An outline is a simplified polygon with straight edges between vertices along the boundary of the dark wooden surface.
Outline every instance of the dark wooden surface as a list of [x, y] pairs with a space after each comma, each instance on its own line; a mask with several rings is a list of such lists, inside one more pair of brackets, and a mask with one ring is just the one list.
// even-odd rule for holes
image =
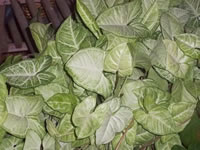
[[[74, 8], [75, 0], [0, 0], [0, 64], [4, 57], [8, 55], [13, 54], [17, 54], [21, 53], [26, 55], [31, 54], [38, 53], [34, 43], [29, 30], [29, 26], [32, 21], [38, 21], [42, 23], [52, 23], [53, 28], [57, 29], [64, 20], [66, 18], [73, 13]], [[8, 6], [11, 12], [8, 16], [7, 12]], [[29, 13], [25, 12], [28, 10]], [[25, 5], [26, 11], [24, 8]], [[27, 16], [28, 13], [28, 17]]]

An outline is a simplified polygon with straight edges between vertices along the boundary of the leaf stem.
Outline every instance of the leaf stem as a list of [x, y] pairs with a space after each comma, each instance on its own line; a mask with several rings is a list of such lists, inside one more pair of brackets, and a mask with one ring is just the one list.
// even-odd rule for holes
[[128, 131], [132, 126], [134, 122], [134, 119], [132, 119], [128, 126], [125, 130], [118, 143], [115, 149], [115, 150], [119, 150], [120, 146], [122, 143], [124, 139], [126, 134]]

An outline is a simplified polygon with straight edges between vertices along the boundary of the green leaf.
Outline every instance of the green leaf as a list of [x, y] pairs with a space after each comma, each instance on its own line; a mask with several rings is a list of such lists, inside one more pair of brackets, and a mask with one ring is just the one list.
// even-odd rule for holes
[[134, 120], [132, 127], [129, 127], [131, 128], [127, 130], [129, 131], [127, 131], [125, 139], [127, 144], [130, 145], [130, 146], [135, 144], [136, 139], [137, 129], [138, 125], [136, 121]]
[[176, 42], [179, 47], [183, 52], [186, 55], [190, 57], [195, 59], [199, 59], [200, 57], [200, 49], [199, 51], [200, 45], [200, 39], [197, 35], [193, 34], [188, 34], [188, 33], [186, 34], [182, 34], [175, 37]]
[[49, 25], [46, 25], [38, 22], [36, 23], [32, 23], [29, 27], [33, 38], [38, 49], [40, 53], [46, 49], [48, 40], [47, 31], [48, 31]]
[[23, 150], [24, 144], [23, 139], [20, 139], [13, 136], [9, 136], [9, 137], [3, 139], [0, 145], [0, 149], [3, 150]]
[[101, 125], [103, 121], [108, 110], [108, 109], [107, 105], [103, 104], [99, 105], [95, 110], [93, 113], [93, 111], [96, 105], [96, 98], [91, 96], [89, 96], [79, 104], [76, 107], [73, 114], [72, 119], [72, 120], [76, 127], [76, 134], [78, 138], [83, 138], [88, 137], [94, 133]]
[[174, 14], [167, 13], [163, 13], [165, 14], [162, 14], [160, 21], [163, 37], [166, 39], [170, 39], [173, 40], [174, 38], [174, 36], [178, 35], [182, 33], [183, 33], [183, 27], [182, 25], [176, 17], [177, 16], [172, 15]]
[[1, 144], [2, 140], [6, 134], [6, 131], [2, 128], [0, 126], [0, 142]]
[[38, 87], [36, 86], [47, 84], [52, 81], [55, 77], [54, 75], [50, 73], [45, 71], [51, 64], [52, 60], [53, 59], [49, 56], [46, 56], [35, 59], [25, 60], [13, 65], [8, 67], [1, 71], [2, 74], [6, 76], [8, 80], [7, 81], [10, 85], [18, 87], [23, 89], [25, 88]]
[[143, 128], [142, 127], [141, 125], [138, 125], [137, 128], [136, 136], [135, 143], [139, 145], [142, 144], [143, 144], [152, 140], [155, 136], [155, 135], [149, 132]]
[[58, 52], [62, 58], [63, 62], [66, 63], [70, 57], [76, 53], [79, 50], [83, 48], [92, 47], [94, 44], [92, 36], [89, 33], [83, 26], [73, 21], [71, 17], [69, 17], [69, 18], [65, 20], [61, 26], [56, 34], [56, 43]]
[[136, 89], [133, 91], [136, 95], [141, 103], [143, 103], [143, 106], [146, 111], [150, 111], [154, 108], [158, 106], [158, 105], [163, 107], [168, 108], [168, 103], [170, 99], [171, 98], [169, 93], [161, 90], [159, 88], [155, 87], [142, 87], [138, 89]]
[[61, 113], [67, 113], [71, 114], [73, 111], [78, 102], [79, 101], [77, 97], [71, 94], [62, 93], [58, 93], [49, 98], [46, 102], [52, 109]]
[[6, 101], [6, 105], [8, 113], [8, 115], [4, 123], [3, 124], [3, 128], [8, 132], [18, 137], [24, 138], [26, 134], [28, 129], [30, 129], [34, 128], [33, 131], [34, 129], [37, 133], [41, 132], [37, 129], [36, 129], [32, 121], [31, 120], [32, 117], [37, 116], [41, 113], [43, 105], [43, 99], [39, 96], [9, 96]]
[[146, 112], [142, 110], [141, 109], [134, 112], [134, 114], [136, 121], [142, 125], [145, 129], [155, 134], [160, 135], [164, 135], [169, 134], [177, 132], [176, 131], [174, 127], [175, 127], [175, 122], [174, 122], [172, 117], [168, 110], [166, 108], [159, 106], [157, 106], [150, 110], [151, 111]]
[[62, 62], [61, 58], [58, 53], [57, 50], [56, 44], [55, 40], [50, 40], [49, 42], [48, 40], [47, 46], [43, 54], [46, 55], [48, 55], [52, 57], [52, 61], [53, 63], [57, 63], [62, 64]]
[[67, 114], [65, 114], [65, 115], [60, 122], [57, 129], [58, 129], [58, 133], [59, 133], [58, 137], [59, 141], [66, 142], [71, 142], [76, 140], [75, 133], [75, 129], [73, 125], [72, 124], [71, 119], [71, 115]]
[[95, 48], [91, 48], [89, 49], [85, 49], [80, 51], [73, 56], [68, 62], [65, 67], [65, 68], [70, 75], [73, 79], [75, 83], [84, 88], [88, 90], [96, 92], [99, 94], [104, 95], [102, 96], [107, 97], [111, 94], [112, 86], [111, 82], [104, 76], [103, 71], [103, 66], [105, 54], [101, 49]]
[[154, 80], [154, 83], [155, 81], [158, 86], [159, 84], [160, 89], [164, 90], [165, 91], [169, 90], [168, 89], [168, 84], [167, 80], [163, 79], [165, 78], [160, 77], [160, 75], [152, 68], [151, 68], [148, 73], [148, 78]]
[[[154, 65], [169, 72], [173, 75], [179, 78], [185, 78], [189, 71], [190, 71], [190, 67], [193, 66], [194, 60], [189, 57], [184, 55], [184, 53], [180, 50], [176, 44], [176, 42], [169, 40], [164, 40], [163, 43], [158, 44], [158, 46], [153, 50], [151, 54], [152, 62]], [[158, 49], [159, 48], [161, 49]]]
[[100, 30], [93, 16], [84, 3], [82, 1], [84, 0], [77, 0], [76, 5], [77, 10], [82, 19], [85, 24], [91, 31], [96, 37], [98, 40], [101, 35], [102, 35]]
[[13, 96], [16, 95], [34, 95], [35, 91], [34, 92], [34, 88], [23, 89], [12, 87], [11, 86], [9, 95]]
[[[115, 34], [119, 36], [127, 37], [132, 38], [138, 37], [138, 36], [142, 37], [147, 35], [148, 34], [148, 30], [142, 23], [136, 22], [132, 22], [137, 16], [141, 14], [141, 1], [139, 0], [135, 0], [132, 2], [123, 4], [123, 5], [114, 6], [114, 7], [108, 9], [101, 14], [100, 15], [97, 19], [97, 22], [100, 27], [102, 29]], [[123, 17], [125, 13], [127, 17]]]
[[128, 0], [105, 0], [105, 1], [108, 6], [108, 7], [112, 7], [116, 5], [122, 4], [126, 2], [128, 2]]
[[107, 40], [108, 38], [108, 43], [107, 50], [113, 49], [117, 45], [124, 43], [135, 43], [136, 40], [134, 39], [126, 38], [117, 36], [117, 35], [111, 33], [107, 33], [109, 34], [106, 34]]
[[[145, 14], [141, 16], [142, 20], [142, 23], [150, 30], [154, 29], [157, 25], [158, 27], [159, 19], [159, 9], [157, 0], [154, 0], [152, 4], [147, 8], [146, 7], [146, 11], [145, 12], [143, 8], [143, 14]], [[143, 7], [146, 3], [152, 3], [149, 1], [145, 1], [144, 0], [141, 2], [145, 3], [144, 5], [143, 3]]]
[[24, 146], [24, 150], [34, 150], [32, 149], [36, 150], [40, 150], [41, 144], [41, 140], [39, 136], [38, 137], [37, 133], [32, 130], [29, 130], [26, 135], [25, 143]]
[[[171, 139], [166, 142], [162, 142], [162, 137], [161, 139], [161, 140], [160, 140], [155, 143], [156, 149], [161, 150], [171, 150], [174, 145], [181, 145], [181, 143], [179, 135], [174, 134], [174, 136], [170, 138]], [[172, 135], [167, 135], [170, 136]]]
[[50, 84], [42, 86], [40, 86], [36, 88], [35, 89], [35, 93], [39, 95], [43, 95], [42, 96], [46, 102], [50, 97], [51, 97], [56, 94], [59, 93], [69, 93], [69, 90], [65, 87], [57, 83], [50, 83]]
[[129, 108], [125, 107], [120, 107], [120, 99], [116, 98], [111, 100], [106, 103], [109, 107], [109, 111], [105, 117], [104, 121], [100, 128], [96, 130], [96, 143], [97, 145], [106, 144], [110, 142], [114, 137], [116, 132], [121, 132], [126, 126], [131, 119], [132, 117], [132, 113]]
[[55, 148], [56, 142], [55, 144], [55, 139], [48, 134], [46, 134], [42, 142], [43, 149], [46, 150], [55, 150]]
[[132, 56], [130, 52], [129, 47], [127, 43], [123, 43], [123, 44], [118, 45], [106, 54], [106, 56], [104, 62], [104, 69], [105, 71], [114, 73], [118, 72], [120, 77], [121, 76], [123, 77], [126, 76], [131, 75], [133, 70], [133, 63]]
[[82, 2], [88, 9], [95, 19], [102, 11], [104, 11], [106, 8], [107, 10], [107, 7], [104, 1], [105, 0], [82, 0]]
[[136, 110], [140, 108], [138, 101], [138, 97], [137, 96], [133, 91], [143, 87], [153, 87], [151, 86], [155, 87], [156, 86], [154, 82], [152, 81], [154, 80], [150, 80], [148, 79], [146, 80], [140, 80], [127, 82], [123, 87], [122, 92], [123, 95], [121, 99], [122, 103], [122, 106], [124, 106], [128, 107], [132, 110]]
[[6, 79], [0, 74], [0, 127], [6, 118], [7, 116], [7, 110], [6, 106], [5, 101], [8, 95], [8, 92], [7, 87], [5, 81], [6, 83]]

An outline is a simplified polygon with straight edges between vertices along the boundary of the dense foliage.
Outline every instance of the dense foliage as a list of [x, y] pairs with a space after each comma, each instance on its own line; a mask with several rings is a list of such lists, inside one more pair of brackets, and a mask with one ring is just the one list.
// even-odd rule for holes
[[179, 149], [184, 149], [179, 134], [189, 123], [193, 115], [200, 96], [200, 71], [199, 67], [200, 51], [200, 0], [77, 0], [76, 7], [78, 12], [72, 17], [68, 17], [56, 32], [48, 25], [33, 22], [29, 27], [39, 52], [34, 58], [22, 60], [20, 56], [10, 56], [0, 67], [0, 150], [82, 150], [164, 150]]

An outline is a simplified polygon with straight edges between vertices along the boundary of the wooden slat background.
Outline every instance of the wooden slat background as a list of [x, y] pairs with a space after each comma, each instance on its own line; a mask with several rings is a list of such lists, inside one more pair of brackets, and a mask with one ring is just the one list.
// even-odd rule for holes
[[7, 55], [14, 54], [18, 54], [20, 53], [26, 55], [37, 53], [37, 50], [30, 34], [29, 26], [31, 21], [38, 21], [42, 23], [52, 23], [53, 28], [57, 29], [63, 21], [66, 18], [73, 13], [74, 8], [75, 4], [75, 0], [0, 0], [0, 64], [4, 60]]

